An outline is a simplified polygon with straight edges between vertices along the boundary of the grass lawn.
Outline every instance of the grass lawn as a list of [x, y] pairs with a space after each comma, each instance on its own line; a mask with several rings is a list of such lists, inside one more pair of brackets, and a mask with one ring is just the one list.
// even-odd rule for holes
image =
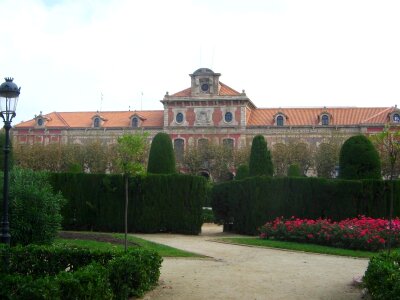
[[[140, 247], [146, 249], [153, 250], [160, 254], [163, 257], [203, 257], [203, 256], [168, 246], [152, 242], [139, 238], [128, 235], [128, 247]], [[101, 241], [97, 241], [88, 239], [84, 239], [85, 232], [79, 232], [80, 237], [75, 239], [71, 239], [57, 238], [54, 244], [59, 245], [65, 245], [81, 247], [103, 250], [107, 250], [124, 251], [124, 244], [117, 244], [109, 242]], [[99, 233], [99, 234], [116, 238], [124, 241], [124, 234], [114, 233]], [[136, 244], [138, 246], [129, 246], [129, 242]]]
[[[363, 258], [370, 258], [373, 256], [377, 255], [378, 252], [373, 252], [357, 250], [351, 250], [311, 244], [291, 242], [274, 240], [260, 239], [257, 237], [246, 237], [242, 238], [225, 238], [217, 239], [220, 241], [230, 243], [255, 246], [273, 248], [283, 249], [308, 252], [324, 254], [345, 256]], [[400, 251], [400, 249], [394, 249], [394, 251]]]

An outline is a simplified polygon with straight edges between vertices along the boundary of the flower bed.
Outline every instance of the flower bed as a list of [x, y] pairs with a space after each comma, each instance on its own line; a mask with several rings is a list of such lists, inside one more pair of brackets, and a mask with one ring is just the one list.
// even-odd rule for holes
[[388, 244], [389, 236], [391, 236], [392, 247], [398, 247], [400, 244], [400, 219], [396, 218], [392, 220], [392, 231], [389, 230], [389, 221], [384, 219], [376, 219], [363, 216], [359, 216], [358, 218], [346, 219], [339, 222], [333, 222], [328, 219], [320, 219], [314, 220], [293, 218], [286, 220], [282, 217], [278, 218], [271, 222], [268, 222], [259, 229], [260, 233], [260, 238], [265, 239], [273, 238], [279, 240], [311, 243], [349, 249], [375, 251], [386, 248]]

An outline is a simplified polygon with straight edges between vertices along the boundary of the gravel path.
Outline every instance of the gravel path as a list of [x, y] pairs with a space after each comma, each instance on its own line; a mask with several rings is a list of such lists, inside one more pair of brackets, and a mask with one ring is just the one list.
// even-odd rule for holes
[[228, 236], [222, 232], [222, 228], [213, 224], [205, 224], [202, 229], [202, 234], [198, 236], [188, 236], [172, 234], [134, 234], [139, 237], [211, 257], [203, 259], [194, 258], [165, 258], [162, 266], [159, 286], [154, 290], [146, 295], [143, 299], [309, 299], [361, 299], [361, 290], [352, 286], [353, 277], [363, 275], [368, 265], [368, 260], [279, 250], [233, 245], [214, 242], [213, 238]]

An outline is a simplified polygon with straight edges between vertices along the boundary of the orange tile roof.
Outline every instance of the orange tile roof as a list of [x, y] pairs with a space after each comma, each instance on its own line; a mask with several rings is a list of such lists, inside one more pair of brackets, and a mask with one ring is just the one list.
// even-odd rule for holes
[[391, 107], [345, 107], [327, 108], [272, 108], [251, 110], [247, 126], [263, 126], [274, 125], [274, 116], [279, 113], [282, 113], [287, 116], [287, 120], [285, 120], [285, 125], [294, 126], [315, 125], [319, 124], [318, 116], [325, 112], [329, 113], [332, 117], [329, 125], [348, 125], [371, 124], [383, 124], [387, 122], [389, 113], [395, 108]]
[[[140, 113], [135, 111], [125, 111], [103, 112], [53, 112], [42, 116], [48, 119], [45, 126], [47, 128], [88, 128], [92, 127], [92, 118], [97, 115], [105, 119], [101, 127], [103, 128], [130, 127], [130, 117], [136, 114], [137, 116], [142, 118], [142, 127], [163, 127], [164, 122], [163, 119], [164, 115], [162, 110], [158, 111], [140, 111]], [[25, 128], [34, 127], [36, 123], [35, 119], [21, 123], [14, 126], [17, 128]]]
[[[218, 94], [220, 96], [238, 96], [242, 94], [240, 93], [228, 86], [221, 82], [219, 82], [220, 86], [220, 88]], [[171, 95], [173, 97], [191, 97], [191, 88], [188, 88], [181, 91]]]

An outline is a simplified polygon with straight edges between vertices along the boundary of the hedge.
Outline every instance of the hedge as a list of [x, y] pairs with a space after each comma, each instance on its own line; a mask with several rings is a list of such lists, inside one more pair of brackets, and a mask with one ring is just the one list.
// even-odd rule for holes
[[[129, 192], [128, 231], [149, 233], [156, 232], [170, 232], [188, 234], [197, 234], [201, 233], [202, 217], [202, 208], [207, 195], [206, 179], [201, 177], [177, 174], [160, 175], [150, 175], [143, 177], [131, 177], [129, 181]], [[54, 190], [60, 190], [68, 202], [61, 211], [63, 218], [62, 226], [66, 230], [89, 230], [109, 232], [124, 232], [124, 204], [125, 198], [123, 177], [119, 175], [59, 173], [52, 173], [51, 180]]]
[[[217, 221], [232, 226], [233, 231], [244, 234], [256, 234], [258, 228], [266, 222], [282, 216], [286, 218], [292, 217], [313, 219], [324, 218], [329, 218], [333, 220], [339, 220], [360, 215], [375, 217], [387, 217], [389, 210], [390, 189], [389, 182], [378, 180], [332, 180], [320, 178], [288, 178], [252, 177], [241, 180], [223, 183], [214, 186], [212, 193], [212, 206]], [[395, 215], [400, 215], [400, 181], [394, 182]]]
[[162, 259], [156, 252], [140, 249], [132, 249], [127, 252], [97, 251], [81, 248], [74, 248], [50, 246], [37, 246], [33, 245], [25, 246], [9, 247], [2, 245], [0, 249], [0, 261], [9, 260], [8, 270], [1, 264], [0, 274], [1, 278], [0, 285], [0, 299], [126, 299], [133, 296], [140, 296], [157, 284], [159, 278]]

